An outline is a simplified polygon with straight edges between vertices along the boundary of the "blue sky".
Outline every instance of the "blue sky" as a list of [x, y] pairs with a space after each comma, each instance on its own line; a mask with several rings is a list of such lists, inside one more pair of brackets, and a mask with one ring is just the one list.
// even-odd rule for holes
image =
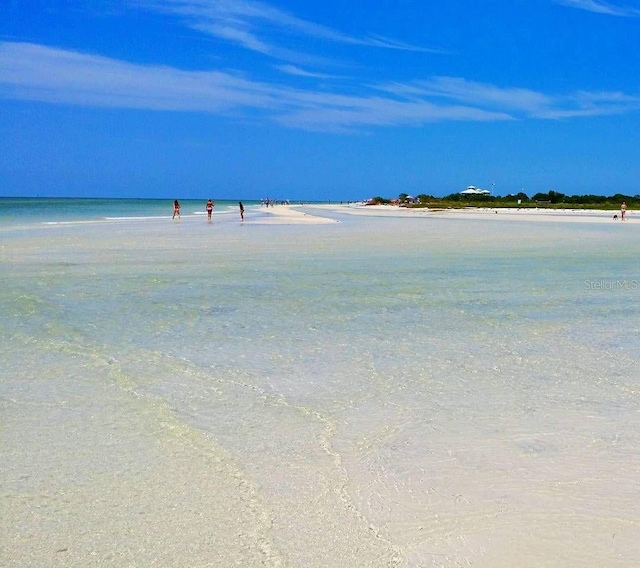
[[425, 193], [441, 197], [473, 185], [501, 194], [557, 191], [568, 194], [639, 194], [640, 171], [640, 0], [468, 0], [429, 2], [414, 0], [268, 0], [63, 0], [3, 0], [0, 11], [0, 196], [148, 197], [343, 200]]

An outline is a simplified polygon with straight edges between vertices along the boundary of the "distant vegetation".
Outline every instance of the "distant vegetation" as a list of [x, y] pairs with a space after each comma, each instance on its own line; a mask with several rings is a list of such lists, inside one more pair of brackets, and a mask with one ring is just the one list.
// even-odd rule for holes
[[380, 197], [375, 197], [368, 201], [369, 204], [396, 204], [402, 206], [414, 208], [462, 208], [467, 207], [514, 208], [539, 208], [596, 209], [615, 210], [620, 209], [620, 205], [624, 200], [629, 208], [640, 208], [640, 195], [631, 196], [622, 194], [616, 194], [612, 196], [588, 195], [578, 195], [570, 196], [554, 191], [546, 193], [538, 193], [530, 198], [525, 192], [502, 197], [489, 195], [467, 195], [456, 193], [440, 198], [425, 194], [412, 197], [404, 193], [400, 194], [397, 199], [388, 199]]

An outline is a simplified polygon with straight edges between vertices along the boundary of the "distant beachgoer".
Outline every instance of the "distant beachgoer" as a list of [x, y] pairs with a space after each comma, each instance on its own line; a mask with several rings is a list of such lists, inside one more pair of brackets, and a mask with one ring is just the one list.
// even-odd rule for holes
[[178, 199], [174, 200], [174, 210], [172, 219], [175, 219], [176, 215], [177, 215], [180, 220], [180, 205]]
[[626, 202], [623, 202], [621, 205], [621, 220], [624, 221], [625, 219], [626, 211], [627, 209]]
[[209, 199], [206, 204], [206, 208], [208, 220], [211, 221], [213, 209], [215, 204], [211, 199]]
[[239, 201], [239, 208], [240, 212], [241, 220], [244, 220], [244, 207], [241, 201]]

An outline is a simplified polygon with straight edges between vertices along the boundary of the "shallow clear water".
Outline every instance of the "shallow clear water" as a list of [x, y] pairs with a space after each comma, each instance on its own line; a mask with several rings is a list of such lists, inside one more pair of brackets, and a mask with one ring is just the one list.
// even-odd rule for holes
[[639, 231], [635, 225], [414, 218], [375, 218], [320, 211], [341, 221], [332, 225], [273, 225], [256, 222], [262, 213], [257, 206], [241, 225], [233, 212], [210, 225], [201, 218], [59, 225], [15, 224], [0, 230], [0, 260], [2, 452], [0, 475], [4, 496], [0, 512], [0, 563], [31, 565], [320, 566], [624, 566], [640, 564], [640, 502], [637, 497], [640, 448], [637, 365], [640, 334], [636, 254]]

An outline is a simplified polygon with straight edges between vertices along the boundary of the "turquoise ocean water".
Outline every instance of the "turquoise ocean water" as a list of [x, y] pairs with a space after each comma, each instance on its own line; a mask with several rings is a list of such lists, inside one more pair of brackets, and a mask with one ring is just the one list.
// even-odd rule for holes
[[[0, 198], [0, 224], [17, 223], [46, 223], [85, 222], [161, 218], [171, 217], [173, 213], [173, 199], [122, 199], [108, 198], [102, 199], [80, 198]], [[180, 200], [182, 216], [206, 215], [205, 204], [205, 200]], [[214, 213], [226, 213], [238, 210], [238, 201], [215, 200]], [[242, 203], [247, 207], [254, 206], [261, 202], [247, 201]]]
[[202, 217], [203, 203], [183, 204], [183, 220], [171, 221], [171, 203], [49, 203], [38, 211], [7, 212], [5, 200], [0, 218], [0, 341], [0, 455], [0, 565], [49, 566], [506, 566], [640, 566], [640, 390], [638, 369], [640, 341], [638, 249], [640, 224], [472, 219], [430, 215], [373, 217], [356, 215], [358, 208], [299, 208], [340, 222], [326, 225], [283, 225], [263, 223], [265, 212], [254, 202], [240, 224], [235, 202], [216, 210], [211, 225]]

